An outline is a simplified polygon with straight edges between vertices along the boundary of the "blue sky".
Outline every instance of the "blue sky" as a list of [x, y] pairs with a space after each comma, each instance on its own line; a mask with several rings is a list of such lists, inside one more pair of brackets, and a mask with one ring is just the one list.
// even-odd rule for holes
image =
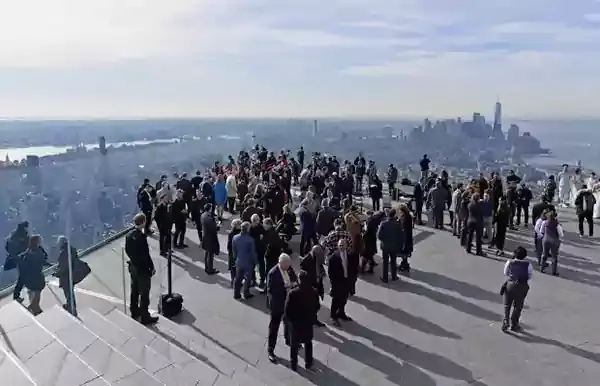
[[0, 117], [148, 117], [379, 116], [435, 117], [468, 116], [475, 110], [491, 116], [495, 99], [499, 95], [507, 115], [517, 117], [599, 117], [600, 67], [600, 0], [325, 0], [0, 0]]

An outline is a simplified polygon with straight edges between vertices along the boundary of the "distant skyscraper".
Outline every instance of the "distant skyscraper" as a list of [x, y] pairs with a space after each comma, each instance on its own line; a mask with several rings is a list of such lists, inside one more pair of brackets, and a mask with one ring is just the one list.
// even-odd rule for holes
[[520, 134], [520, 130], [518, 126], [516, 124], [512, 124], [508, 130], [507, 133], [507, 138], [506, 138], [510, 144], [516, 144]]
[[503, 135], [502, 128], [502, 120], [501, 122], [502, 114], [502, 106], [500, 102], [501, 101], [497, 101], [495, 105], [494, 119], [493, 130], [493, 134], [495, 137], [499, 137]]
[[475, 112], [473, 114], [473, 123], [475, 127], [479, 128], [483, 128], [485, 125], [485, 117], [480, 114], [481, 113]]
[[103, 155], [107, 155], [106, 140], [104, 136], [100, 136], [99, 139], [99, 147], [100, 153]]
[[423, 128], [425, 132], [427, 132], [431, 131], [432, 127], [432, 123], [428, 118], [424, 120]]
[[315, 138], [318, 134], [318, 120], [314, 120], [313, 125], [313, 135]]

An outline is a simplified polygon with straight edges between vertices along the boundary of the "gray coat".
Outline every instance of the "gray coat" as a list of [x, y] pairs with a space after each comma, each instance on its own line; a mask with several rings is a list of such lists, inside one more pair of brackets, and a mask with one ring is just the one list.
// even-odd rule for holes
[[435, 187], [429, 192], [428, 199], [428, 203], [432, 209], [437, 209], [439, 210], [444, 208], [448, 198], [448, 194], [447, 190], [442, 187]]
[[220, 249], [218, 237], [218, 227], [215, 218], [210, 212], [206, 212], [201, 215], [200, 221], [202, 229], [202, 237], [201, 246], [205, 251], [213, 253], [218, 254]]

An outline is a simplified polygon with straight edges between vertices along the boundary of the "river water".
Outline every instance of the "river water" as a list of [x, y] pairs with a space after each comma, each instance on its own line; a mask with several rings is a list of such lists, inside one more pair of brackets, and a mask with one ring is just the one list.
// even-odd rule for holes
[[[0, 148], [0, 159], [3, 160], [7, 157], [12, 161], [25, 159], [29, 155], [35, 155], [39, 157], [54, 155], [65, 153], [74, 148], [69, 146], [36, 146], [34, 147], [12, 148]], [[118, 147], [125, 145], [136, 146], [145, 145], [153, 143], [174, 143], [179, 140], [176, 138], [170, 138], [172, 139], [147, 140], [128, 142], [107, 143], [107, 146]], [[100, 147], [98, 144], [84, 144], [83, 146], [89, 150]]]

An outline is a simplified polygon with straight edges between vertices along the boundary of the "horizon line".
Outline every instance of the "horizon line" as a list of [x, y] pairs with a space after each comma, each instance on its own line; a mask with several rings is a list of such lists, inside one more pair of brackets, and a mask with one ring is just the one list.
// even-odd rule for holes
[[[356, 115], [307, 116], [194, 116], [84, 116], [79, 117], [75, 116], [50, 116], [46, 117], [42, 116], [0, 116], [0, 122], [23, 121], [35, 122], [48, 121], [148, 121], [171, 120], [175, 121], [210, 120], [237, 120], [241, 121], [258, 120], [269, 120], [273, 121], [280, 120], [372, 120], [377, 121], [390, 119], [399, 120], [422, 121], [426, 119], [434, 120], [465, 119], [463, 116], [425, 116], [387, 115], [382, 114], [368, 115], [358, 114]], [[504, 116], [501, 120], [524, 121], [561, 121], [568, 120], [581, 121], [600, 120], [600, 116], [573, 116], [553, 117], [525, 116], [521, 117], [515, 116]], [[467, 116], [466, 119], [472, 118]]]

